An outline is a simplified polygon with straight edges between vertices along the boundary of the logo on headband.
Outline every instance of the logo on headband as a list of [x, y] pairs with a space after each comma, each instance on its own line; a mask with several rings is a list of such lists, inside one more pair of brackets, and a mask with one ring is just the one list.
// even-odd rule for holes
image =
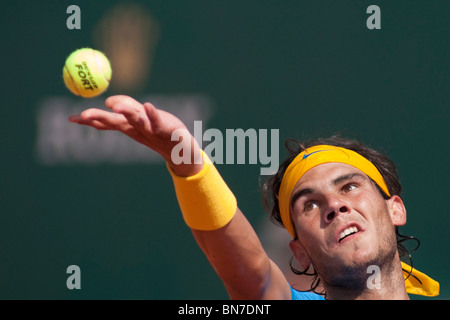
[[307, 158], [313, 154], [320, 152], [327, 151], [331, 151], [329, 150], [319, 150], [312, 152], [308, 154], [304, 154], [302, 159], [306, 159]]

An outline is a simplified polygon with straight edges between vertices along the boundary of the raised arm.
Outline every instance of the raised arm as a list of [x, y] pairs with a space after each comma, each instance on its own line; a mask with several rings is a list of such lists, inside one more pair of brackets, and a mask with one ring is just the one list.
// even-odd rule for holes
[[[286, 279], [278, 267], [269, 259], [252, 227], [238, 207], [225, 225], [213, 230], [199, 230], [191, 227], [194, 237], [218, 275], [222, 280], [231, 299], [291, 299], [290, 289]], [[185, 135], [182, 141], [172, 141], [172, 133], [176, 130], [187, 130], [186, 126], [177, 118], [171, 114], [156, 108], [150, 103], [142, 104], [127, 96], [114, 96], [107, 99], [104, 105], [112, 111], [97, 109], [87, 109], [79, 115], [71, 116], [68, 121], [90, 126], [99, 130], [118, 130], [162, 155], [171, 169], [174, 177], [191, 177], [200, 173], [206, 164], [202, 161], [196, 163], [195, 159], [202, 159], [201, 151], [192, 135]], [[179, 148], [181, 144], [187, 147], [182, 150], [191, 150], [191, 161], [187, 163], [180, 163], [172, 160], [172, 150], [177, 144]]]

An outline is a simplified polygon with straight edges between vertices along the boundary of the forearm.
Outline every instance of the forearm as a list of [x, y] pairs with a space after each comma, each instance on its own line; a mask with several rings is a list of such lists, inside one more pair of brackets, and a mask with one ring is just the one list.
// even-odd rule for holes
[[289, 299], [287, 283], [280, 270], [273, 263], [269, 258], [263, 248], [255, 232], [248, 221], [238, 208], [236, 213], [232, 220], [225, 227], [211, 231], [206, 231], [192, 230], [194, 236], [198, 244], [205, 254], [214, 269], [223, 282], [231, 299]]

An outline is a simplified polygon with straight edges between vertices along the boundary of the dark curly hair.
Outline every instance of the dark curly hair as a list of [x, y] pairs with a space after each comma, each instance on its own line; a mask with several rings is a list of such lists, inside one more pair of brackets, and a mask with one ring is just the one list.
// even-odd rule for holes
[[[278, 201], [278, 195], [280, 187], [285, 171], [289, 165], [299, 153], [310, 147], [317, 145], [331, 145], [352, 150], [358, 153], [373, 163], [384, 178], [390, 194], [400, 196], [402, 188], [395, 164], [392, 160], [383, 154], [375, 150], [368, 147], [359, 141], [338, 136], [331, 136], [333, 137], [309, 140], [302, 143], [293, 139], [286, 140], [285, 146], [289, 154], [285, 160], [281, 163], [276, 174], [267, 179], [263, 185], [262, 191], [263, 195], [263, 203], [265, 208], [270, 214], [273, 222], [284, 227], [281, 219]], [[399, 228], [396, 226], [397, 246], [401, 260], [406, 260], [412, 266], [411, 253], [415, 251], [420, 246], [420, 242], [416, 237], [403, 235], [399, 232]], [[298, 270], [292, 266], [293, 259], [291, 259], [291, 270], [296, 274], [300, 274], [309, 275], [314, 277], [309, 291], [314, 291], [319, 286], [320, 282], [316, 271], [309, 273], [309, 268], [303, 271]], [[408, 240], [412, 240], [416, 242], [415, 248], [408, 250], [403, 243]], [[374, 184], [385, 199], [390, 199], [375, 183]], [[411, 270], [404, 270], [409, 274], [408, 278], [411, 274]]]

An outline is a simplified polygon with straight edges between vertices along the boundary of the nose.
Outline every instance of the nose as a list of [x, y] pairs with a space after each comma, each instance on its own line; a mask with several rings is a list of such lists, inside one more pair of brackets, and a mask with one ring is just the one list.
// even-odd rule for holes
[[339, 199], [335, 198], [334, 199], [330, 199], [328, 207], [328, 210], [327, 210], [324, 218], [326, 223], [329, 223], [333, 221], [338, 215], [348, 213], [350, 212], [350, 207], [345, 203]]

